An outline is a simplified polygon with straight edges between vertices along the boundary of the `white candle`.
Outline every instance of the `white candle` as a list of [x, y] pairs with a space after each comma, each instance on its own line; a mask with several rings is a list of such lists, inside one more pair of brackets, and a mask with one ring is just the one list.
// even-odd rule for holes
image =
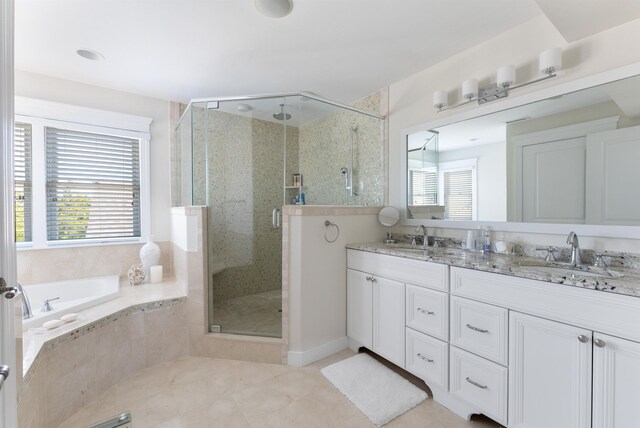
[[163, 277], [163, 266], [161, 265], [157, 265], [155, 266], [151, 266], [150, 269], [150, 282], [153, 283], [161, 282]]

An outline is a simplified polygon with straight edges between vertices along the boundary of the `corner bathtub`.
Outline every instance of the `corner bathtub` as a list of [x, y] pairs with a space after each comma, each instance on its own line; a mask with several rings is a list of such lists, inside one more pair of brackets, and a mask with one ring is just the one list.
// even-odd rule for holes
[[[30, 302], [33, 317], [23, 320], [23, 330], [35, 327], [41, 327], [44, 322], [54, 319], [58, 319], [65, 314], [77, 312], [98, 304], [116, 298], [119, 293], [119, 275], [114, 275], [98, 277], [36, 284], [22, 286]], [[50, 302], [53, 310], [49, 312], [41, 312], [44, 300], [56, 298], [61, 298]]]

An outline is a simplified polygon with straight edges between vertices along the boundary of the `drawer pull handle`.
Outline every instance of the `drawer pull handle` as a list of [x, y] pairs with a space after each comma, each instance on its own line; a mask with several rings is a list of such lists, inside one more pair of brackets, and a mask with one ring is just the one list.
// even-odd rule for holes
[[422, 313], [430, 315], [434, 315], [435, 313], [436, 312], [426, 310], [422, 308], [417, 308], [417, 312], [418, 311]]
[[483, 389], [487, 389], [488, 387], [489, 386], [483, 385], [482, 385], [472, 380], [468, 377], [466, 377], [466, 381], [471, 384], [479, 388]]
[[418, 352], [417, 357], [419, 357], [421, 359], [430, 363], [432, 363], [435, 361], [432, 359], [430, 359], [426, 357], [419, 353]]
[[466, 327], [472, 330], [482, 333], [489, 333], [489, 330], [483, 329], [473, 326], [469, 324], [466, 324]]

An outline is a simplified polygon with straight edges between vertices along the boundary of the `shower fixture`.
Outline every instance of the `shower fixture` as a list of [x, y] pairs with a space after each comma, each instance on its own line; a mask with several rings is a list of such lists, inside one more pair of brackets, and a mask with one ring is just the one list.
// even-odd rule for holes
[[342, 167], [341, 170], [340, 170], [343, 175], [347, 174], [348, 170], [348, 168], [344, 167]]
[[287, 113], [285, 113], [284, 108], [284, 104], [280, 104], [281, 110], [281, 112], [275, 113], [273, 115], [274, 119], [282, 121], [283, 120], [288, 120], [292, 118], [291, 114]]

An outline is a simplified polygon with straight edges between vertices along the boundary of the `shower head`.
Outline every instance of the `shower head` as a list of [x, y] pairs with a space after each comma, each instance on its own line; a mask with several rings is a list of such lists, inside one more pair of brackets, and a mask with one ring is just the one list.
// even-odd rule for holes
[[340, 171], [343, 175], [347, 174], [348, 170], [348, 168], [344, 167], [342, 167]]
[[282, 121], [283, 120], [288, 120], [292, 118], [291, 114], [287, 113], [285, 113], [284, 108], [284, 104], [280, 104], [281, 110], [281, 112], [275, 113], [273, 115], [274, 119]]

